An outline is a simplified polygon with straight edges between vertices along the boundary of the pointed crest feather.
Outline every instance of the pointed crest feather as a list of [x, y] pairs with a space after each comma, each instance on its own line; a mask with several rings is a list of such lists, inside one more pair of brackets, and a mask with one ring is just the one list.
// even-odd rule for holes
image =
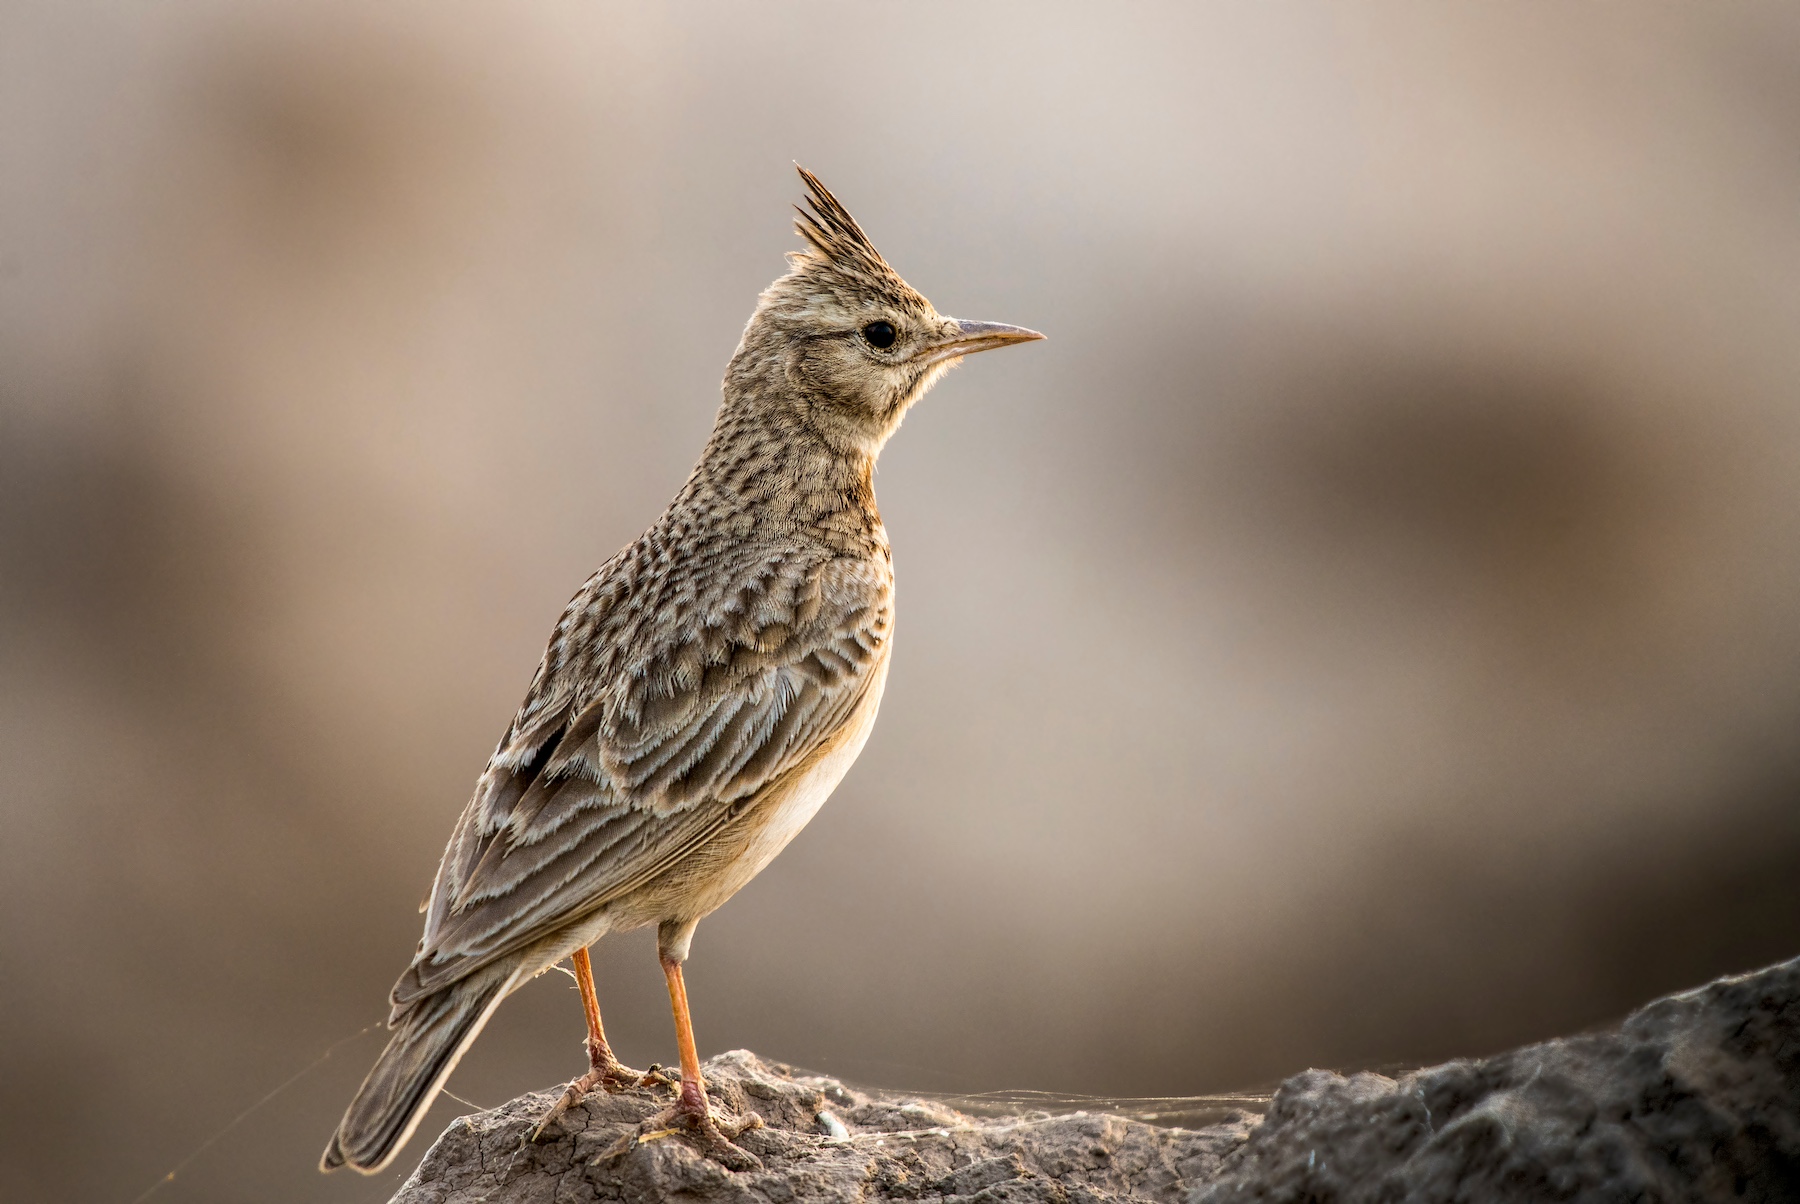
[[806, 208], [795, 206], [799, 215], [795, 223], [797, 231], [823, 257], [845, 269], [881, 276], [894, 273], [854, 218], [816, 176], [795, 164], [807, 188]]

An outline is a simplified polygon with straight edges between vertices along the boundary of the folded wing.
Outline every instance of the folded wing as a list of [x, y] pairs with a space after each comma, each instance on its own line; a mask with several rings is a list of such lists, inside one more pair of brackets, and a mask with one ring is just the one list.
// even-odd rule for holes
[[[787, 770], [801, 764], [847, 720], [867, 691], [892, 628], [888, 589], [868, 562], [838, 558], [796, 563], [789, 557], [771, 571], [748, 575], [746, 587], [722, 596], [692, 621], [658, 636], [626, 621], [595, 623], [593, 637], [632, 645], [595, 650], [554, 642], [511, 729], [489, 764], [448, 845], [427, 908], [426, 932], [413, 963], [393, 990], [397, 1014], [423, 997], [551, 934], [664, 873], [729, 823]], [[569, 607], [572, 615], [605, 588], [599, 574]], [[609, 606], [628, 609], [631, 598], [613, 591]]]

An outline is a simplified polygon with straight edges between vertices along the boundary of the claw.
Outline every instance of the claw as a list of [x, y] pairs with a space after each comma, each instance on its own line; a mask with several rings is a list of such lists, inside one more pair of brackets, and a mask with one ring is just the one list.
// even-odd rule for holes
[[753, 1112], [720, 1122], [708, 1112], [697, 1112], [679, 1101], [643, 1122], [638, 1131], [623, 1138], [601, 1156], [607, 1158], [618, 1157], [644, 1143], [674, 1137], [684, 1137], [705, 1156], [735, 1171], [762, 1169], [763, 1163], [757, 1156], [737, 1145], [733, 1139], [748, 1131], [763, 1127], [762, 1117]]
[[614, 1060], [591, 1069], [588, 1073], [570, 1082], [530, 1135], [529, 1141], [535, 1144], [549, 1127], [597, 1088], [612, 1094], [635, 1088], [668, 1083], [672, 1082], [659, 1066], [653, 1065], [649, 1071], [638, 1072]]

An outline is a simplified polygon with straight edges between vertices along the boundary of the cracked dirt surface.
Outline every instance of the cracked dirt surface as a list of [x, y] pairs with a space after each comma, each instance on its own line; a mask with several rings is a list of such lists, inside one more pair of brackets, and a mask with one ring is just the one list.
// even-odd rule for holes
[[588, 1201], [773, 1203], [912, 1200], [936, 1204], [1093, 1204], [1104, 1201], [1206, 1204], [1386, 1204], [1390, 1202], [1800, 1202], [1800, 963], [1799, 959], [1655, 1001], [1611, 1031], [1549, 1041], [1487, 1059], [1461, 1060], [1400, 1077], [1308, 1071], [1285, 1082], [1263, 1116], [1216, 1108], [1209, 1126], [1182, 1130], [1098, 1112], [977, 1117], [929, 1100], [855, 1089], [734, 1051], [704, 1068], [713, 1104], [728, 1116], [756, 1111], [766, 1123], [739, 1140], [765, 1163], [763, 1170], [733, 1173], [701, 1157], [678, 1136], [614, 1150], [670, 1097], [667, 1088], [590, 1096], [532, 1146], [524, 1140], [561, 1088], [452, 1123], [392, 1204], [584, 1204]]
[[703, 1071], [713, 1105], [729, 1116], [756, 1111], [765, 1125], [740, 1136], [739, 1143], [763, 1160], [764, 1170], [734, 1173], [702, 1157], [680, 1137], [659, 1139], [615, 1155], [613, 1149], [671, 1097], [667, 1089], [638, 1089], [615, 1095], [591, 1094], [532, 1146], [524, 1141], [559, 1092], [526, 1095], [495, 1111], [454, 1121], [396, 1196], [392, 1204], [582, 1204], [589, 1201], [731, 1201], [743, 1204], [791, 1204], [798, 1201], [930, 1200], [996, 1204], [1098, 1204], [1111, 1201], [1180, 1204], [1244, 1141], [1256, 1118], [1241, 1111], [1204, 1130], [1172, 1129], [1100, 1113], [976, 1118], [928, 1101], [851, 1089], [834, 1079], [807, 1075], [736, 1050], [706, 1063]]

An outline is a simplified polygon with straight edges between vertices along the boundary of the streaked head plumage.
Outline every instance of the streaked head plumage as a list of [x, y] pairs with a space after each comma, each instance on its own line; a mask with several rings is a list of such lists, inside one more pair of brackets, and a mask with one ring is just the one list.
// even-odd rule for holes
[[794, 415], [838, 450], [874, 456], [895, 430], [908, 407], [965, 354], [1040, 336], [1014, 327], [962, 322], [942, 315], [891, 267], [849, 211], [814, 174], [798, 167], [807, 192], [794, 226], [807, 245], [788, 254], [789, 271], [764, 290], [726, 378], [728, 407], [735, 389], [749, 403]]

